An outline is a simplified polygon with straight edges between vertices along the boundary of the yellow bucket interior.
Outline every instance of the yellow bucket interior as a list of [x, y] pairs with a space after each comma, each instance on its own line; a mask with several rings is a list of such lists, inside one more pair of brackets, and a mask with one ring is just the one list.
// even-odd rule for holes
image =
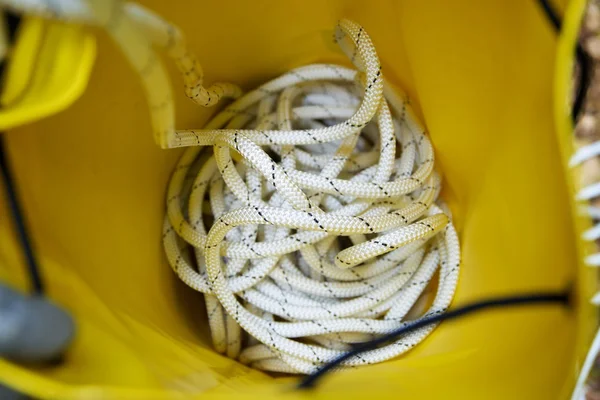
[[[367, 392], [374, 397], [470, 399], [547, 399], [568, 397], [597, 320], [587, 299], [595, 288], [589, 272], [580, 264], [584, 250], [577, 239], [585, 223], [577, 217], [573, 198], [574, 188], [565, 165], [571, 149], [567, 98], [573, 45], [583, 1], [555, 5], [566, 22], [559, 38], [535, 1], [404, 0], [356, 1], [334, 0], [194, 2], [153, 0], [141, 2], [181, 27], [203, 64], [207, 81], [231, 81], [249, 89], [293, 67], [313, 62], [348, 63], [331, 39], [332, 29], [339, 18], [350, 18], [364, 26], [376, 45], [386, 78], [406, 89], [428, 128], [444, 178], [443, 197], [449, 202], [461, 240], [463, 264], [454, 306], [485, 297], [543, 289], [559, 290], [574, 282], [577, 293], [573, 310], [552, 306], [492, 311], [440, 325], [424, 342], [402, 357], [382, 364], [334, 373], [316, 390], [305, 394], [292, 390], [294, 377], [274, 377], [248, 368], [212, 351], [201, 296], [179, 282], [164, 258], [161, 240], [166, 185], [181, 150], [161, 150], [153, 141], [147, 107], [138, 78], [105, 33], [97, 31], [97, 59], [84, 94], [64, 112], [5, 132], [18, 184], [51, 298], [72, 312], [78, 321], [78, 338], [59, 367], [26, 367], [0, 360], [0, 381], [41, 398], [161, 398], [218, 395], [228, 398], [282, 396], [343, 397]], [[6, 218], [0, 218], [0, 280], [24, 289], [28, 284], [19, 249]], [[168, 63], [176, 94], [177, 128], [200, 128], [215, 110], [200, 108], [185, 98], [176, 69]]]

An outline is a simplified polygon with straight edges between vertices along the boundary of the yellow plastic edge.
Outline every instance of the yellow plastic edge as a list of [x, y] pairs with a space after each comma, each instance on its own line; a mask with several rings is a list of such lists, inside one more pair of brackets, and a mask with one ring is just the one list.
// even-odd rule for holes
[[4, 108], [15, 102], [22, 94], [25, 90], [33, 74], [39, 49], [43, 38], [44, 28], [44, 20], [37, 18], [26, 18], [23, 22], [17, 33], [17, 40], [11, 52], [10, 58], [16, 62], [8, 62], [6, 75], [3, 80], [3, 89], [0, 98], [0, 102]]
[[[554, 83], [554, 114], [557, 138], [564, 168], [568, 170], [569, 160], [575, 150], [571, 112], [571, 95], [573, 78], [574, 56], [583, 14], [586, 6], [586, 0], [571, 0], [566, 9], [563, 19], [563, 24], [558, 41]], [[575, 200], [577, 185], [576, 179], [579, 171], [575, 170], [573, 174], [566, 174], [567, 185], [570, 193], [571, 212], [573, 213], [574, 229], [578, 237], [576, 241], [578, 258], [577, 274], [575, 278], [574, 287], [573, 304], [577, 310], [577, 321], [574, 368], [571, 382], [575, 383], [598, 324], [598, 317], [596, 308], [590, 303], [590, 299], [597, 289], [596, 276], [595, 271], [584, 264], [583, 259], [588, 255], [596, 251], [595, 244], [581, 240], [581, 233], [590, 227], [591, 222], [587, 216], [580, 212], [582, 205]], [[565, 399], [571, 393], [564, 393]]]
[[87, 399], [146, 399], [150, 400], [169, 399], [179, 399], [190, 398], [186, 394], [165, 389], [159, 391], [155, 390], [147, 390], [139, 388], [116, 387], [89, 385], [78, 385], [74, 386], [57, 382], [57, 381], [23, 368], [4, 359], [0, 359], [0, 369], [7, 375], [11, 376], [10, 386], [14, 389], [40, 399], [82, 400]]
[[5, 80], [8, 86], [2, 100], [5, 106], [0, 112], [0, 130], [5, 130], [49, 116], [65, 109], [81, 96], [87, 85], [94, 62], [96, 53], [95, 37], [81, 26], [71, 25], [32, 18], [28, 18], [24, 22], [17, 41], [17, 46], [10, 60], [10, 65]]

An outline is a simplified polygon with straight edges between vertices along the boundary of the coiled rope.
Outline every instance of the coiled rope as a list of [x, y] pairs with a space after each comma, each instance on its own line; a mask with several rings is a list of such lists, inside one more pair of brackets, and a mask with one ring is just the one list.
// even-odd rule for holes
[[[215, 350], [263, 370], [294, 373], [308, 373], [351, 348], [354, 343], [366, 341], [401, 327], [407, 314], [439, 269], [439, 284], [435, 298], [425, 316], [442, 313], [450, 303], [456, 287], [460, 260], [457, 235], [447, 215], [436, 204], [441, 182], [435, 171], [432, 145], [405, 98], [384, 82], [378, 57], [367, 33], [357, 24], [344, 20], [336, 27], [336, 39], [358, 70], [332, 65], [308, 65], [291, 71], [244, 95], [215, 117], [203, 130], [178, 131], [179, 145], [190, 146], [177, 164], [168, 189], [168, 210], [164, 228], [164, 245], [170, 265], [187, 285], [204, 293]], [[386, 346], [357, 355], [343, 364], [349, 366], [378, 363], [400, 355], [424, 339], [435, 327], [427, 326]], [[203, 146], [213, 146], [213, 152], [203, 150]], [[242, 329], [251, 335], [245, 341]]]
[[[238, 97], [240, 89], [228, 83], [203, 88], [201, 66], [187, 50], [178, 29], [137, 4], [98, 0], [0, 1], [5, 6], [55, 18], [90, 23], [106, 28], [142, 78], [150, 106], [155, 137], [163, 147], [188, 147], [176, 167], [169, 185], [163, 237], [167, 258], [175, 273], [189, 286], [205, 294], [207, 313], [215, 350], [262, 370], [309, 374], [358, 344], [408, 325], [407, 316], [437, 272], [439, 281], [434, 299], [423, 317], [444, 313], [455, 291], [460, 265], [459, 243], [445, 206], [438, 199], [441, 179], [434, 170], [434, 151], [423, 127], [411, 109], [408, 98], [384, 81], [379, 60], [370, 38], [361, 26], [343, 19], [336, 28], [335, 39], [356, 69], [321, 63], [297, 68], [236, 99], [201, 130], [175, 130], [173, 106], [168, 78], [150, 44], [160, 47], [173, 57], [183, 74], [186, 94], [203, 107], [215, 104], [222, 97]], [[364, 352], [344, 361], [344, 367], [381, 362], [400, 355], [421, 342], [436, 326], [432, 323], [384, 346]]]

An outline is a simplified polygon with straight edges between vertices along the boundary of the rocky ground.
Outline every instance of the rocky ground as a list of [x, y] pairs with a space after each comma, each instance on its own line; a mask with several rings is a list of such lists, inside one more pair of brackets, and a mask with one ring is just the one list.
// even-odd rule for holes
[[[587, 95], [582, 116], [577, 120], [575, 131], [577, 146], [588, 144], [600, 140], [600, 0], [589, 0], [580, 35], [581, 44], [591, 58], [592, 80]], [[585, 162], [582, 167], [582, 173], [579, 178], [581, 187], [600, 181], [600, 156]], [[596, 360], [596, 364], [589, 376], [587, 387], [586, 400], [600, 400], [600, 354]], [[595, 206], [600, 207], [600, 198], [596, 198], [593, 202]], [[576, 67], [575, 76], [577, 82], [578, 71]]]

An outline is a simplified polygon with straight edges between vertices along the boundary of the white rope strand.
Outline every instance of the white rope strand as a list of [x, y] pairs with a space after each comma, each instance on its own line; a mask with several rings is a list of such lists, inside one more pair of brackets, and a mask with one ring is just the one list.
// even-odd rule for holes
[[239, 97], [242, 93], [239, 87], [230, 83], [215, 83], [206, 89], [203, 85], [204, 77], [202, 68], [198, 60], [187, 48], [183, 34], [178, 28], [147, 9], [135, 3], [118, 0], [0, 0], [0, 5], [15, 12], [26, 13], [59, 20], [98, 26], [104, 28], [119, 47], [140, 78], [144, 88], [150, 111], [155, 142], [165, 148], [172, 147], [175, 136], [174, 117], [174, 104], [169, 77], [153, 47], [158, 47], [171, 57], [182, 74], [185, 94], [199, 105], [208, 107], [216, 104], [223, 97]]

